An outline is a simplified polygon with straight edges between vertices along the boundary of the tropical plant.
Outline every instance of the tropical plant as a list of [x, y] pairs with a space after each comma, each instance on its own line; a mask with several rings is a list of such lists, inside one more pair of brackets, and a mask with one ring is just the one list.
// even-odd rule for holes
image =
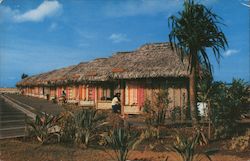
[[207, 48], [210, 48], [216, 59], [219, 64], [220, 56], [221, 58], [220, 49], [226, 50], [227, 42], [226, 37], [219, 26], [221, 18], [212, 12], [212, 10], [201, 4], [195, 3], [194, 0], [186, 0], [184, 3], [184, 7], [183, 11], [179, 12], [177, 16], [173, 16], [169, 17], [169, 27], [172, 29], [169, 35], [169, 38], [172, 49], [176, 51], [180, 56], [183, 61], [188, 59], [188, 69], [190, 73], [189, 85], [190, 89], [190, 104], [192, 121], [196, 124], [197, 120], [197, 116], [196, 83], [196, 75], [200, 73], [200, 64], [204, 64], [208, 71], [212, 76], [211, 64], [208, 55]]
[[129, 151], [129, 150], [134, 148], [137, 140], [137, 135], [136, 133], [132, 134], [132, 133], [129, 129], [123, 128], [119, 127], [121, 128], [116, 128], [112, 130], [109, 134], [110, 135], [105, 136], [105, 139], [108, 145], [114, 150], [115, 154], [115, 159], [111, 154], [110, 156], [114, 159], [120, 161], [126, 161], [128, 157]]
[[152, 134], [156, 132], [158, 140], [160, 137], [160, 127], [163, 126], [166, 120], [166, 116], [170, 101], [169, 99], [168, 92], [167, 90], [160, 90], [159, 92], [155, 93], [155, 100], [153, 101], [146, 100], [144, 104], [145, 120], [146, 125], [147, 123], [147, 127], [146, 131], [143, 132], [145, 133]]
[[76, 128], [75, 123], [74, 116], [72, 112], [66, 111], [67, 112], [62, 112], [61, 114], [63, 118], [63, 119], [60, 120], [59, 124], [61, 128], [61, 142], [68, 143], [73, 143], [75, 139]]
[[191, 161], [202, 160], [204, 157], [210, 160], [212, 159], [205, 153], [197, 153], [196, 148], [198, 145], [202, 143], [202, 144], [206, 143], [204, 141], [203, 135], [199, 130], [196, 135], [193, 137], [191, 137], [189, 138], [182, 135], [177, 135], [176, 138], [176, 142], [172, 146], [167, 149], [170, 151], [176, 152], [175, 153], [179, 159], [179, 161]]
[[171, 112], [171, 119], [172, 121], [181, 120], [181, 109], [182, 111], [181, 107], [177, 106], [173, 108]]
[[102, 113], [98, 113], [97, 110], [93, 109], [82, 109], [84, 110], [77, 111], [74, 115], [75, 124], [76, 128], [76, 132], [75, 141], [78, 143], [83, 143], [86, 148], [89, 144], [89, 141], [97, 136], [98, 136], [98, 129], [107, 124], [108, 123], [103, 120], [107, 117]]
[[167, 109], [168, 109], [170, 101], [168, 95], [168, 91], [166, 90], [161, 90], [157, 93], [156, 94], [156, 99], [154, 102], [146, 101], [145, 102], [144, 106], [144, 110], [146, 114], [146, 120], [145, 120], [147, 124], [153, 126], [157, 126], [164, 125], [166, 118]]
[[23, 73], [21, 76], [21, 79], [24, 79], [28, 77], [28, 74]]
[[210, 117], [215, 128], [215, 137], [218, 138], [224, 138], [229, 137], [233, 135], [237, 132], [239, 127], [237, 122], [241, 117], [241, 115], [245, 113], [247, 108], [246, 107], [247, 102], [248, 104], [248, 99], [249, 93], [246, 84], [243, 80], [239, 80], [233, 79], [232, 84], [228, 85], [222, 82], [214, 82], [211, 87], [208, 97], [211, 103], [211, 115]]
[[47, 143], [49, 139], [50, 139], [54, 136], [57, 136], [59, 142], [60, 138], [60, 127], [58, 126], [58, 122], [62, 117], [55, 116], [45, 113], [41, 113], [37, 115], [36, 116], [35, 120], [28, 120], [27, 124], [31, 127], [30, 135], [35, 135], [38, 141], [42, 143], [42, 144]]

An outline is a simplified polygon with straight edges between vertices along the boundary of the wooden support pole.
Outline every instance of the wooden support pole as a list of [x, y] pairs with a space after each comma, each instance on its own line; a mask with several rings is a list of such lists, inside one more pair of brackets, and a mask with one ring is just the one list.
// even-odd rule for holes
[[210, 141], [211, 137], [211, 119], [210, 121], [211, 111], [210, 104], [210, 100], [208, 100], [208, 138]]

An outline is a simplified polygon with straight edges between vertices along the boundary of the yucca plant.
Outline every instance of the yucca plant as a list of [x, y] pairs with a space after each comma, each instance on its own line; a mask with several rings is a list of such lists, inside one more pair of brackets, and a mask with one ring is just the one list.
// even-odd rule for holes
[[75, 123], [74, 114], [72, 112], [68, 111], [64, 112], [61, 113], [61, 114], [63, 118], [63, 119], [60, 120], [61, 134], [61, 142], [68, 143], [73, 143], [75, 139], [76, 128]]
[[107, 145], [108, 145], [114, 150], [115, 154], [115, 159], [112, 155], [111, 157], [116, 160], [121, 161], [126, 161], [128, 157], [129, 151], [131, 149], [135, 148], [136, 143], [137, 139], [137, 135], [135, 134], [130, 134], [132, 133], [128, 130], [130, 129], [120, 128], [114, 128], [116, 129], [112, 130], [108, 136], [105, 136], [105, 141], [106, 139]]
[[74, 116], [75, 123], [76, 129], [76, 136], [75, 141], [78, 143], [82, 143], [86, 146], [84, 147], [88, 147], [90, 140], [94, 138], [94, 137], [98, 135], [97, 133], [97, 129], [107, 124], [108, 123], [103, 121], [106, 117], [105, 115], [101, 114], [97, 114], [97, 110], [93, 109], [84, 109], [75, 113]]
[[200, 161], [204, 158], [208, 158], [206, 159], [211, 160], [211, 158], [205, 153], [197, 153], [196, 150], [197, 145], [204, 141], [203, 139], [204, 139], [201, 133], [199, 131], [195, 136], [195, 137], [188, 138], [184, 136], [178, 135], [176, 137], [176, 141], [173, 146], [169, 147], [168, 150], [175, 152], [175, 153], [179, 159], [179, 161], [194, 161], [198, 160]]
[[43, 143], [41, 144], [47, 143], [47, 142], [51, 137], [56, 136], [57, 136], [58, 140], [60, 139], [60, 128], [61, 127], [57, 126], [58, 121], [63, 117], [55, 116], [53, 116], [53, 115], [42, 112], [44, 113], [37, 114], [35, 120], [28, 120], [27, 124], [28, 124], [29, 127], [31, 127], [31, 134], [34, 134], [39, 142]]

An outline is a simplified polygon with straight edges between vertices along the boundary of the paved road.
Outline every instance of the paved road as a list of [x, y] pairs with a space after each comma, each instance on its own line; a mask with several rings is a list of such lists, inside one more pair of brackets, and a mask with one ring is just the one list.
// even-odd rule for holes
[[25, 132], [25, 123], [26, 115], [20, 111], [14, 108], [5, 102], [1, 95], [0, 96], [0, 139], [24, 136]]
[[10, 98], [16, 103], [24, 107], [28, 110], [32, 112], [37, 113], [36, 111], [41, 111], [54, 115], [56, 115], [63, 111], [63, 109], [60, 105], [53, 103], [51, 102], [53, 101], [48, 101], [43, 99], [32, 97], [22, 95], [12, 94], [6, 94], [4, 95]]
[[34, 119], [36, 114], [39, 112], [45, 112], [50, 114], [55, 115], [59, 114], [64, 109], [62, 107], [49, 101], [37, 98], [14, 94], [6, 94], [2, 95], [0, 93], [0, 139], [25, 136], [26, 118], [27, 120], [28, 116]]

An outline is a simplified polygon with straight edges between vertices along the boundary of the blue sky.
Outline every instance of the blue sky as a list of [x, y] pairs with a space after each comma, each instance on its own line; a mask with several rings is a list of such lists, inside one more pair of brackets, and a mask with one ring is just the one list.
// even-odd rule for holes
[[[0, 87], [13, 87], [18, 80], [19, 82], [22, 72], [31, 75], [63, 67], [101, 57], [107, 57], [118, 51], [127, 51], [134, 50], [145, 43], [160, 42], [164, 42], [168, 41], [168, 34], [170, 31], [168, 27], [168, 17], [176, 13], [182, 9], [183, 0], [108, 0], [104, 1], [100, 0], [78, 0], [70, 1], [66, 0], [50, 1], [37, 1], [24, 0], [20, 1], [12, 0], [3, 0], [0, 5], [0, 78]], [[222, 28], [226, 35], [230, 46], [222, 53], [223, 57], [219, 66], [211, 55], [211, 59], [214, 69], [214, 75], [215, 79], [229, 82], [234, 78], [242, 78], [249, 82], [249, 70], [250, 66], [249, 37], [250, 28], [249, 15], [250, 9], [248, 0], [199, 0], [223, 18], [226, 25]]]

